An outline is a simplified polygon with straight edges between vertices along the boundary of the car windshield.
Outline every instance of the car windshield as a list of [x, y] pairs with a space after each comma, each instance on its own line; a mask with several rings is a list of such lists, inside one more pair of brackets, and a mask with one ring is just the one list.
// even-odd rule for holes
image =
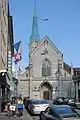
[[67, 98], [65, 99], [64, 100], [64, 101], [68, 101], [70, 99]]
[[33, 101], [33, 104], [47, 104], [49, 103], [45, 100], [37, 100]]
[[76, 114], [76, 112], [69, 107], [67, 106], [56, 106], [52, 108], [56, 110], [55, 111], [59, 114]]

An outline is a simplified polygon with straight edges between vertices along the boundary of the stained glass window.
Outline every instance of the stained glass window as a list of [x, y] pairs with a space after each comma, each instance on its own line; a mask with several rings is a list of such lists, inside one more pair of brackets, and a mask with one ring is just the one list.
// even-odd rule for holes
[[42, 65], [42, 76], [51, 76], [51, 66], [50, 62], [46, 57]]

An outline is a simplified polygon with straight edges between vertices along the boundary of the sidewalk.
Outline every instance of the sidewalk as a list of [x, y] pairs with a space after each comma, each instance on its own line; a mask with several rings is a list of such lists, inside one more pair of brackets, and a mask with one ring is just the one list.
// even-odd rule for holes
[[32, 120], [32, 118], [26, 110], [27, 109], [24, 109], [23, 118], [23, 120]]
[[[32, 120], [32, 118], [26, 110], [27, 109], [24, 109], [23, 114], [23, 119], [21, 120]], [[5, 115], [4, 111], [3, 113], [0, 113], [0, 120], [6, 120], [4, 119], [9, 120], [8, 115], [7, 117], [6, 115], [5, 117]], [[20, 120], [20, 118], [16, 117], [17, 118], [10, 119], [10, 120]]]

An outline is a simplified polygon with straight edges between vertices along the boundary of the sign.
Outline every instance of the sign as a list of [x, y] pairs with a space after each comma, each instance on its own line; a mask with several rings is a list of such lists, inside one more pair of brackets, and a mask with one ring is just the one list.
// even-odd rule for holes
[[15, 111], [16, 110], [16, 106], [14, 105], [10, 105], [10, 109], [11, 111]]
[[10, 84], [15, 87], [16, 87], [16, 84], [13, 82]]

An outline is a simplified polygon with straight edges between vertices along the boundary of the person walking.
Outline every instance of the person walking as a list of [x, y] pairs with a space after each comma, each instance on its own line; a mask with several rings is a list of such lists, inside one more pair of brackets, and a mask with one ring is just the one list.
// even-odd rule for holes
[[9, 112], [10, 102], [6, 102], [5, 105], [5, 110], [4, 108], [5, 115], [8, 115]]
[[16, 105], [14, 101], [11, 101], [10, 105], [9, 106], [9, 118], [12, 116], [16, 117]]
[[18, 101], [18, 105], [17, 106], [19, 114], [18, 116], [21, 118], [23, 118], [23, 112], [24, 104], [22, 98], [19, 98]]

